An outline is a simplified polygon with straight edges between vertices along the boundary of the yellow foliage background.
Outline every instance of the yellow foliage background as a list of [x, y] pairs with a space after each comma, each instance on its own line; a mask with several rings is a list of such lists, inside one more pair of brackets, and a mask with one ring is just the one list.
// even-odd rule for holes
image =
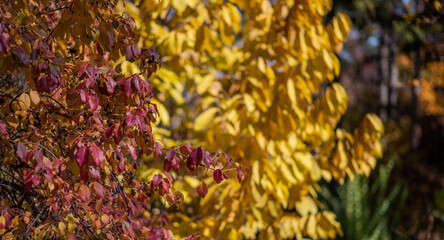
[[[184, 192], [184, 205], [179, 210], [171, 208], [171, 226], [175, 235], [183, 237], [199, 230], [205, 238], [239, 239], [243, 238], [278, 239], [308, 236], [314, 238], [334, 238], [341, 230], [334, 214], [325, 210], [316, 199], [319, 180], [342, 182], [346, 176], [369, 173], [382, 153], [380, 141], [384, 126], [376, 115], [368, 113], [354, 132], [347, 132], [337, 125], [347, 108], [348, 97], [344, 89], [335, 79], [340, 73], [340, 63], [337, 56], [351, 28], [351, 20], [344, 14], [339, 14], [326, 24], [324, 18], [331, 9], [332, 1], [326, 0], [229, 1], [217, 0], [202, 1], [192, 0], [140, 0], [133, 3], [127, 2], [121, 7], [134, 18], [142, 36], [139, 46], [156, 46], [163, 65], [152, 79], [160, 115], [161, 122], [156, 128], [156, 134], [170, 138], [163, 143], [168, 146], [178, 144], [177, 140], [186, 141], [215, 152], [222, 149], [251, 171], [251, 176], [239, 184], [234, 176], [218, 185], [208, 180], [209, 194], [203, 199], [196, 198], [199, 181], [191, 177], [179, 177], [185, 181], [175, 181], [175, 188]], [[151, 177], [162, 165], [146, 158], [145, 166], [141, 166], [140, 178]], [[139, 71], [136, 65], [124, 62], [122, 68], [130, 73]]]

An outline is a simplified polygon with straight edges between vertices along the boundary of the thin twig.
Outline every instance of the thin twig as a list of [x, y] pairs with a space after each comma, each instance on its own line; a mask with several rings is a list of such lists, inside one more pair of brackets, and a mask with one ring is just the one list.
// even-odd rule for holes
[[26, 236], [32, 227], [37, 221], [38, 220], [45, 209], [45, 207], [44, 207], [33, 221], [29, 227], [27, 229], [23, 236], [25, 239], [26, 237]]
[[128, 202], [128, 199], [125, 192], [124, 193], [124, 189], [116, 175], [115, 176], [114, 172], [111, 171], [111, 172], [113, 176], [117, 181], [119, 185], [119, 189], [121, 193], [122, 191], [124, 198], [125, 202], [127, 206], [127, 210], [129, 215], [131, 216], [130, 209]]
[[42, 145], [37, 143], [29, 142], [23, 142], [24, 144], [31, 145], [36, 145], [50, 153], [54, 158], [55, 159], [57, 159], [56, 155], [49, 150], [49, 149]]

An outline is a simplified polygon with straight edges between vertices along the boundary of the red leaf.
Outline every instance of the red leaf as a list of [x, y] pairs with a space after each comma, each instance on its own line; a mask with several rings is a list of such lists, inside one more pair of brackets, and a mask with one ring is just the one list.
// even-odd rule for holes
[[106, 86], [107, 86], [107, 90], [109, 94], [113, 94], [116, 86], [117, 84], [112, 77], [109, 76], [107, 77], [108, 83]]
[[126, 121], [125, 119], [127, 125], [130, 126], [132, 126], [136, 124], [137, 116], [136, 116], [132, 114], [128, 114], [126, 117]]
[[209, 168], [211, 167], [212, 159], [211, 155], [208, 151], [204, 150], [206, 151], [203, 151], [203, 156], [204, 162], [206, 167]]
[[126, 55], [127, 59], [130, 59], [134, 57], [133, 51], [132, 50], [131, 45], [128, 45], [126, 48]]
[[[54, 181], [52, 180], [54, 176], [52, 169], [52, 164], [50, 162], [46, 162], [45, 165], [45, 170], [47, 174], [45, 176], [50, 183], [51, 183]], [[46, 164], [47, 163], [49, 164]]]
[[218, 184], [223, 181], [224, 178], [223, 177], [222, 171], [220, 169], [216, 169], [213, 173], [213, 178], [216, 182]]
[[241, 182], [243, 175], [243, 173], [241, 169], [241, 165], [238, 165], [237, 168], [237, 173], [238, 171], [237, 175], [238, 181]]
[[134, 93], [134, 88], [133, 88], [131, 79], [130, 78], [126, 78], [128, 79], [125, 79], [123, 86], [126, 94], [128, 98], [130, 96]]
[[132, 214], [135, 215], [137, 214], [137, 209], [133, 202], [130, 200], [129, 199], [128, 203], [130, 207]]
[[99, 109], [99, 100], [97, 96], [93, 95], [94, 96], [90, 96], [89, 101], [88, 100], [91, 110], [94, 111], [95, 111]]
[[36, 175], [31, 179], [32, 185], [33, 187], [38, 185], [40, 182], [40, 176]]
[[30, 57], [26, 52], [23, 47], [19, 46], [16, 49], [16, 53], [21, 63], [27, 66], [28, 65], [30, 64]]
[[174, 181], [174, 178], [172, 174], [168, 172], [163, 173], [165, 174], [171, 183], [175, 182]]
[[101, 176], [100, 171], [100, 170], [94, 167], [90, 166], [89, 167], [89, 172], [91, 177], [96, 180], [99, 180]]
[[0, 52], [5, 53], [7, 53], [8, 43], [7, 39], [3, 36], [0, 33]]
[[87, 166], [88, 165], [83, 165], [85, 166], [80, 167], [80, 176], [81, 182], [82, 180], [85, 184], [89, 178], [89, 172]]
[[198, 166], [199, 165], [201, 160], [202, 160], [202, 150], [199, 146], [199, 148], [195, 148], [187, 159], [187, 167], [190, 171], [194, 171]]
[[137, 160], [138, 159], [137, 156], [135, 148], [131, 145], [128, 145], [128, 147], [130, 151], [131, 155], [134, 160]]
[[89, 186], [87, 186], [83, 184], [82, 184], [79, 189], [79, 194], [81, 199], [85, 202], [89, 201], [90, 199], [90, 191], [88, 187]]
[[197, 191], [200, 197], [204, 198], [207, 194], [208, 190], [207, 185], [206, 186], [205, 182], [201, 181], [203, 182], [198, 186]]
[[163, 236], [162, 229], [158, 228], [157, 229], [153, 229], [149, 231], [147, 238], [149, 240], [162, 240], [163, 238]]
[[29, 151], [26, 156], [25, 161], [27, 162], [31, 160], [31, 159], [34, 155], [35, 154], [31, 151]]
[[21, 142], [20, 141], [17, 145], [17, 153], [20, 159], [23, 161], [25, 160], [26, 156], [27, 153], [25, 144]]
[[165, 158], [164, 161], [164, 171], [167, 172], [171, 169], [172, 165], [171, 161], [169, 160], [167, 159], [169, 158]]
[[118, 124], [114, 125], [114, 134], [115, 138], [114, 139], [116, 144], [119, 144], [123, 137], [120, 125], [120, 123], [116, 123]]
[[172, 161], [176, 155], [176, 152], [174, 150], [170, 149], [169, 151], [168, 149], [167, 155], [167, 159], [170, 161]]
[[59, 158], [55, 159], [54, 158], [54, 162], [53, 165], [54, 163], [54, 168], [58, 171], [60, 171], [60, 167], [63, 163], [63, 160]]
[[92, 154], [94, 161], [98, 167], [99, 166], [102, 165], [102, 164], [105, 160], [104, 154], [102, 149], [95, 144], [97, 143], [93, 143], [92, 146]]
[[165, 191], [168, 192], [170, 188], [170, 183], [164, 179], [162, 179], [162, 186]]
[[51, 76], [52, 77], [46, 76], [42, 76], [38, 81], [38, 86], [41, 91], [50, 93], [51, 92], [58, 86], [58, 80], [55, 78]]
[[132, 78], [135, 89], [136, 89], [139, 93], [141, 89], [140, 88], [139, 79], [142, 81], [140, 78], [141, 77], [137, 74], [134, 74]]
[[158, 184], [160, 183], [162, 179], [162, 175], [161, 174], [158, 174], [154, 175], [154, 176], [151, 182], [154, 186], [160, 185]]
[[81, 167], [86, 163], [88, 162], [89, 154], [89, 147], [85, 146], [84, 146], [77, 150], [77, 153], [76, 151], [75, 156], [76, 160], [80, 167]]
[[89, 98], [89, 94], [88, 92], [84, 90], [80, 90], [80, 96], [83, 103], [84, 103], [88, 102]]
[[87, 63], [82, 64], [79, 69], [78, 73], [79, 77], [79, 79], [82, 79], [84, 76], [85, 71], [86, 73], [87, 66], [88, 68], [89, 63], [85, 62]]
[[134, 56], [137, 57], [139, 56], [141, 52], [139, 47], [136, 45], [131, 45], [131, 49]]
[[34, 170], [29, 170], [24, 174], [23, 178], [24, 182], [26, 182], [31, 179], [32, 175], [34, 172]]
[[8, 135], [7, 131], [7, 127], [5, 123], [0, 122], [0, 130], [3, 134]]
[[113, 130], [115, 125], [111, 125], [105, 132], [105, 136], [107, 139], [111, 137], [113, 133]]
[[124, 162], [123, 160], [119, 162], [119, 169], [120, 171], [124, 171], [126, 168], [125, 160]]
[[103, 186], [99, 183], [98, 182], [94, 182], [94, 190], [98, 197], [99, 196], [101, 198], [103, 198], [105, 194], [105, 190]]
[[193, 148], [187, 143], [183, 144], [180, 147], [180, 153], [184, 155], [188, 155], [192, 152]]
[[177, 171], [178, 171], [180, 167], [180, 159], [176, 156], [175, 155], [172, 161], [171, 160], [172, 165], [176, 172]]
[[159, 160], [162, 153], [163, 148], [162, 147], [160, 144], [161, 143], [156, 142], [154, 143], [155, 149], [154, 153], [153, 155], [154, 159]]

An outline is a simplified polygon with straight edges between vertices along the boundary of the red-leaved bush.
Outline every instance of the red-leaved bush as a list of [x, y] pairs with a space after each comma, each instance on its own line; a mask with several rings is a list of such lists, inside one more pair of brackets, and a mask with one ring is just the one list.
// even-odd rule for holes
[[[172, 184], [175, 180], [172, 171], [198, 176], [197, 171], [213, 173], [214, 181], [218, 183], [227, 178], [226, 171], [231, 170], [232, 160], [224, 153], [212, 153], [188, 144], [167, 148], [153, 139], [152, 125], [159, 116], [156, 106], [150, 101], [153, 96], [149, 78], [160, 66], [160, 60], [155, 51], [139, 47], [134, 20], [125, 15], [115, 13], [116, 1], [65, 0], [61, 1], [7, 1], [0, 1], [0, 102], [2, 109], [0, 116], [0, 238], [63, 238], [80, 239], [91, 238], [170, 239], [172, 235], [168, 228], [168, 215], [162, 211], [154, 211], [151, 205], [153, 198], [160, 198], [170, 205], [180, 204], [183, 195], [174, 189]], [[139, 182], [135, 175], [143, 154], [163, 162], [164, 172], [160, 172], [147, 182]], [[142, 72], [126, 77], [117, 65], [123, 61], [137, 62]], [[196, 190], [202, 198], [207, 194], [207, 187], [204, 182]], [[242, 178], [242, 169], [237, 164], [238, 180]], [[197, 232], [187, 238], [193, 239], [199, 236]]]

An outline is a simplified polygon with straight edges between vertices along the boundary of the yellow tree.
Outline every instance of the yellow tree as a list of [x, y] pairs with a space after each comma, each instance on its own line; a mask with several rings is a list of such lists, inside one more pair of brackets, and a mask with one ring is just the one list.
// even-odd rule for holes
[[[184, 200], [190, 216], [172, 211], [173, 219], [183, 221], [183, 224], [173, 223], [174, 233], [183, 236], [198, 230], [206, 237], [239, 238], [243, 236], [249, 238], [274, 239], [308, 236], [315, 238], [332, 238], [342, 233], [333, 213], [324, 210], [316, 199], [319, 180], [334, 180], [342, 182], [347, 175], [351, 177], [355, 174], [368, 174], [382, 152], [380, 141], [384, 126], [376, 115], [368, 114], [353, 132], [348, 132], [337, 126], [346, 109], [348, 99], [343, 87], [335, 79], [341, 70], [337, 56], [350, 30], [351, 22], [345, 14], [339, 14], [327, 22], [325, 17], [332, 7], [332, 0], [326, 0], [227, 1], [219, 0], [200, 1], [178, 0], [142, 0], [125, 4], [126, 10], [134, 17], [141, 34], [140, 46], [156, 46], [162, 59], [162, 67], [154, 76], [152, 84], [163, 91], [155, 93], [162, 122], [157, 130], [159, 134], [169, 136], [171, 140], [188, 138], [197, 145], [201, 144], [208, 149], [216, 152], [215, 146], [226, 151], [236, 160], [249, 167], [243, 173], [252, 176], [240, 184], [230, 180], [218, 185], [208, 183], [208, 195], [201, 201]], [[152, 176], [156, 171], [150, 163], [141, 170], [141, 177]], [[199, 182], [189, 178], [176, 189], [197, 187]], [[137, 67], [124, 62], [120, 67], [129, 71], [137, 71]]]

